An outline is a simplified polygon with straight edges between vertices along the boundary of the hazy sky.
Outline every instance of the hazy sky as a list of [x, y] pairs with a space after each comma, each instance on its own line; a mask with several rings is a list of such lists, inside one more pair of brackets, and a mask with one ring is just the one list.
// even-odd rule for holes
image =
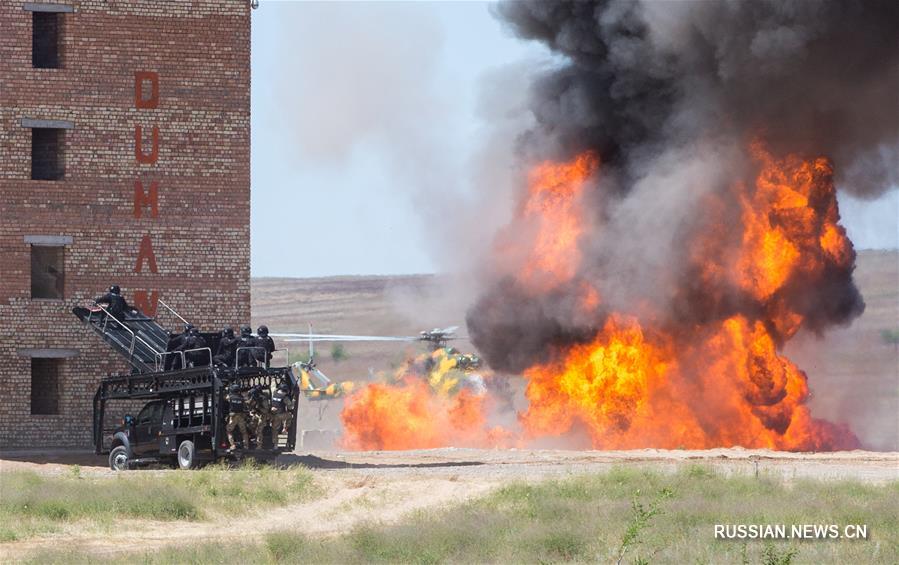
[[[490, 14], [486, 2], [413, 2], [319, 3], [264, 0], [252, 14], [252, 272], [254, 276], [316, 276], [342, 274], [393, 274], [433, 272], [440, 267], [432, 258], [447, 242], [445, 217], [477, 218], [479, 210], [466, 208], [466, 195], [473, 190], [491, 190], [480, 183], [472, 165], [490, 135], [497, 135], [495, 123], [502, 120], [502, 99], [521, 100], [526, 80], [505, 80], [503, 84], [514, 85], [514, 92], [491, 92], [484, 77], [516, 75], [549, 62], [549, 53], [537, 44], [514, 39]], [[899, 247], [899, 190], [873, 203], [839, 196], [844, 222], [857, 248]], [[484, 218], [485, 225], [494, 225], [498, 218]], [[459, 241], [471, 246], [471, 237]]]

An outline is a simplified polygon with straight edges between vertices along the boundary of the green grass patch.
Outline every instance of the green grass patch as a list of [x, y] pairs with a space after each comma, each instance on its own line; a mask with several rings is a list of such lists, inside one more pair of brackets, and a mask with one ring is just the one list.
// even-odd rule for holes
[[260, 506], [282, 505], [315, 495], [311, 472], [301, 466], [284, 469], [246, 464], [236, 468], [217, 465], [190, 472], [169, 471], [125, 472], [109, 477], [88, 477], [77, 468], [67, 475], [55, 476], [43, 475], [28, 471], [3, 472], [0, 476], [0, 541], [14, 541], [40, 534], [60, 531], [66, 524], [90, 521], [100, 526], [112, 524], [116, 518], [149, 519], [167, 521], [185, 521], [204, 520], [215, 514], [225, 512], [235, 515]]
[[[687, 467], [677, 474], [662, 474], [634, 468], [619, 468], [604, 474], [574, 477], [532, 484], [512, 483], [481, 499], [446, 509], [421, 511], [396, 524], [365, 523], [336, 538], [310, 538], [299, 532], [273, 532], [260, 544], [211, 543], [124, 556], [125, 561], [152, 564], [195, 562], [240, 563], [495, 563], [556, 563], [560, 562], [641, 563], [754, 563], [777, 564], [824, 562], [861, 563], [899, 563], [899, 483], [878, 486], [852, 482], [797, 481], [787, 484], [771, 477], [727, 477], [707, 468]], [[830, 524], [865, 523], [869, 529], [869, 540], [762, 541], [715, 541], [713, 528], [716, 523], [745, 524]], [[74, 552], [36, 555], [35, 562], [80, 562], [92, 557]], [[123, 561], [123, 555], [110, 560]]]

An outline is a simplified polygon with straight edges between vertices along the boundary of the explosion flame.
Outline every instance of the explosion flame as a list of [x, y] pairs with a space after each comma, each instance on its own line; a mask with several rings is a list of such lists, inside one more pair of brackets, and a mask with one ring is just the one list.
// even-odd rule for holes
[[382, 378], [382, 382], [369, 383], [348, 397], [341, 414], [344, 430], [343, 447], [356, 450], [393, 450], [429, 448], [446, 446], [487, 447], [505, 444], [510, 440], [510, 434], [501, 427], [488, 427], [487, 414], [492, 399], [486, 396], [482, 374], [467, 374], [457, 368], [457, 358], [447, 347], [409, 359], [388, 379]]
[[[498, 3], [493, 12], [519, 37], [540, 41], [559, 57], [534, 79], [529, 104], [531, 126], [519, 139], [518, 154], [525, 172], [515, 215], [499, 233], [479, 275], [482, 291], [467, 313], [468, 335], [492, 370], [525, 377], [528, 405], [519, 415], [518, 444], [558, 435], [594, 448], [698, 448], [739, 446], [797, 450], [848, 449], [860, 444], [848, 428], [811, 417], [807, 375], [783, 354], [785, 345], [801, 331], [820, 334], [836, 324], [848, 324], [865, 309], [854, 282], [855, 252], [840, 221], [834, 177], [837, 170], [841, 189], [872, 198], [898, 184], [899, 113], [894, 111], [899, 67], [899, 3], [887, 2], [761, 0], [744, 3], [616, 1], [553, 2], [522, 0]], [[420, 383], [389, 386], [426, 393], [382, 411], [383, 418], [406, 417], [447, 428], [452, 404], [433, 404], [434, 391]], [[472, 427], [445, 435], [404, 430], [406, 446], [489, 442], [489, 395], [480, 406]], [[376, 413], [378, 392], [363, 389], [354, 395], [348, 408], [358, 418]], [[387, 447], [398, 443], [378, 440], [355, 445]]]
[[557, 281], [566, 281], [573, 277], [580, 259], [577, 243], [583, 232], [583, 222], [581, 200], [585, 180], [591, 176], [598, 166], [598, 159], [592, 153], [585, 153], [567, 165], [545, 162], [537, 166], [529, 175], [529, 192], [522, 214], [526, 221], [532, 221], [537, 229], [536, 234], [531, 244], [534, 251], [532, 258], [521, 274], [529, 287], [547, 290], [556, 286]]
[[[685, 323], [655, 313], [644, 321], [629, 313], [605, 312], [605, 323], [589, 339], [555, 345], [549, 361], [534, 364], [526, 369], [528, 408], [519, 418], [529, 438], [564, 435], [585, 430], [593, 448], [705, 448], [734, 445], [794, 450], [840, 449], [858, 447], [858, 441], [848, 429], [812, 418], [806, 405], [809, 394], [806, 375], [778, 350], [803, 325], [809, 306], [795, 287], [816, 288], [834, 273], [850, 272], [856, 257], [839, 219], [831, 165], [826, 159], [803, 160], [793, 156], [777, 161], [757, 143], [751, 149], [759, 170], [754, 183], [735, 182], [724, 194], [710, 193], [707, 210], [718, 210], [724, 202], [736, 202], [742, 224], [720, 233], [721, 224], [713, 218], [692, 235], [699, 252], [687, 270], [692, 286], [700, 287], [704, 311], [701, 321], [692, 318]], [[592, 290], [581, 299], [583, 311], [601, 311], [601, 291], [586, 280], [571, 282], [581, 265], [559, 270], [543, 253], [560, 253], [572, 261], [579, 261], [577, 237], [556, 238], [553, 246], [527, 245], [531, 253], [514, 282], [532, 292], [535, 272], [576, 289], [586, 286]], [[584, 183], [586, 170], [582, 165], [588, 154], [557, 166]], [[568, 203], [556, 202], [549, 210], [549, 217], [573, 207], [578, 191], [553, 192], [557, 198], [568, 198]], [[566, 224], [566, 234], [584, 233], [577, 226]], [[547, 188], [531, 187], [529, 199]], [[552, 230], [553, 222], [540, 221], [540, 225]], [[494, 304], [488, 301], [479, 305], [489, 311]], [[547, 235], [537, 234], [537, 241], [549, 240]], [[533, 209], [526, 205], [524, 217]]]
[[[823, 158], [804, 160], [791, 156], [777, 161], [756, 142], [751, 151], [758, 168], [755, 183], [735, 182], [727, 191], [708, 195], [707, 209], [714, 210], [735, 201], [742, 227], [721, 234], [722, 224], [713, 218], [692, 235], [699, 250], [686, 272], [702, 291], [705, 320], [685, 324], [658, 316], [645, 320], [623, 312], [604, 312], [601, 293], [590, 281], [577, 279], [583, 257], [579, 250], [587, 221], [579, 204], [600, 163], [588, 152], [567, 163], [541, 162], [530, 174], [526, 200], [520, 210], [520, 220], [533, 228], [528, 239], [518, 239], [520, 265], [513, 282], [523, 288], [521, 301], [554, 293], [560, 288], [573, 289], [581, 312], [606, 321], [588, 338], [555, 345], [550, 359], [526, 367], [528, 408], [519, 415], [524, 440], [586, 432], [592, 448], [703, 448], [737, 446], [797, 450], [826, 450], [858, 447], [858, 439], [846, 428], [812, 418], [806, 404], [809, 394], [806, 375], [779, 351], [805, 322], [809, 307], [793, 289], [820, 286], [831, 273], [851, 272], [855, 255], [839, 219], [830, 162]], [[512, 441], [509, 431], [487, 427], [487, 397], [459, 388], [454, 360], [442, 349], [401, 366], [392, 383], [372, 383], [351, 396], [341, 416], [345, 427], [345, 446], [352, 449], [403, 449], [445, 446], [489, 446]], [[504, 239], [497, 248], [512, 253], [513, 239]]]

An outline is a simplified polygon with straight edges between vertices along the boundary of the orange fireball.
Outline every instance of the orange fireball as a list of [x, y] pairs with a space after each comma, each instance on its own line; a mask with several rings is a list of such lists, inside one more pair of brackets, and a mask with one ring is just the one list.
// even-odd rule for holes
[[[754, 183], [735, 182], [732, 188], [743, 228], [735, 245], [727, 236], [727, 221], [709, 220], [696, 236], [696, 251], [687, 255], [696, 263], [696, 280], [706, 298], [726, 305], [740, 290], [757, 302], [748, 315], [736, 314], [721, 320], [709, 319], [698, 325], [673, 323], [647, 329], [639, 320], [619, 314], [612, 315], [590, 343], [560, 347], [557, 360], [529, 368], [525, 373], [529, 406], [519, 419], [530, 438], [587, 433], [591, 447], [605, 449], [653, 447], [710, 448], [720, 446], [764, 447], [793, 450], [857, 447], [857, 439], [846, 429], [812, 418], [805, 403], [809, 394], [806, 374], [778, 352], [778, 345], [801, 328], [804, 318], [785, 291], [794, 281], [813, 282], [832, 266], [846, 268], [855, 258], [839, 219], [830, 163], [825, 159], [802, 160], [794, 156], [777, 161], [757, 143], [751, 150], [760, 170]], [[709, 196], [707, 210], [725, 217], [727, 194]]]
[[846, 430], [811, 418], [804, 404], [808, 395], [806, 377], [794, 364], [777, 353], [773, 341], [760, 322], [750, 323], [739, 315], [723, 322], [708, 337], [690, 336], [698, 343], [678, 346], [675, 339], [661, 335], [648, 338], [635, 320], [612, 317], [592, 343], [572, 346], [560, 361], [530, 368], [525, 373], [529, 406], [520, 419], [529, 437], [560, 436], [586, 430], [592, 449], [662, 448], [765, 447], [774, 449], [811, 450], [855, 447], [856, 439]]
[[439, 395], [424, 380], [408, 378], [398, 384], [372, 383], [364, 386], [347, 398], [341, 417], [344, 428], [343, 445], [346, 449], [363, 450], [396, 450], [432, 448], [446, 446], [471, 447], [489, 447], [508, 441], [507, 435], [499, 428], [492, 429], [487, 427], [485, 398], [465, 389], [450, 397]]
[[809, 394], [808, 377], [780, 352], [784, 343], [815, 316], [815, 302], [806, 295], [834, 272], [847, 281], [856, 257], [839, 219], [831, 162], [825, 158], [773, 157], [757, 142], [749, 150], [758, 172], [752, 179], [736, 179], [726, 190], [710, 191], [703, 201], [705, 216], [684, 239], [688, 278], [682, 288], [671, 288], [671, 295], [701, 312], [671, 309], [678, 314], [641, 319], [630, 312], [602, 312], [603, 288], [582, 271], [582, 242], [598, 232], [584, 213], [585, 184], [597, 171], [598, 159], [589, 151], [566, 163], [540, 163], [529, 176], [527, 194], [516, 220], [501, 236], [499, 251], [511, 255], [512, 272], [500, 272], [526, 289], [520, 300], [550, 296], [548, 309], [565, 292], [577, 306], [572, 315], [585, 317], [588, 330], [551, 344], [552, 356], [524, 370], [528, 407], [519, 414], [521, 437], [516, 440], [508, 430], [488, 429], [485, 408], [490, 399], [465, 390], [447, 397], [420, 380], [407, 379], [397, 384], [372, 384], [351, 395], [341, 416], [346, 430], [345, 446], [355, 449], [401, 449], [446, 446], [491, 446], [550, 437], [584, 438], [583, 446], [600, 449], [745, 447], [796, 450], [831, 450], [857, 447], [858, 439], [846, 428], [813, 418], [806, 404]]
[[527, 262], [520, 277], [530, 287], [543, 292], [572, 278], [580, 261], [579, 242], [584, 230], [581, 201], [586, 181], [596, 172], [599, 162], [594, 154], [587, 152], [566, 163], [545, 162], [537, 165], [528, 176], [529, 190], [522, 212], [523, 220], [536, 230]]

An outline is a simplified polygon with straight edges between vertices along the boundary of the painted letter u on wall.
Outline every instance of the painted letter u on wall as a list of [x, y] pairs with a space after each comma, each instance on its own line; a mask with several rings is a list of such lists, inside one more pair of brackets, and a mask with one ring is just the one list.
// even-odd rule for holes
[[138, 163], [153, 164], [157, 162], [159, 147], [159, 129], [156, 125], [152, 127], [152, 145], [151, 150], [148, 154], [143, 151], [142, 141], [142, 129], [140, 125], [135, 125], [135, 156]]

